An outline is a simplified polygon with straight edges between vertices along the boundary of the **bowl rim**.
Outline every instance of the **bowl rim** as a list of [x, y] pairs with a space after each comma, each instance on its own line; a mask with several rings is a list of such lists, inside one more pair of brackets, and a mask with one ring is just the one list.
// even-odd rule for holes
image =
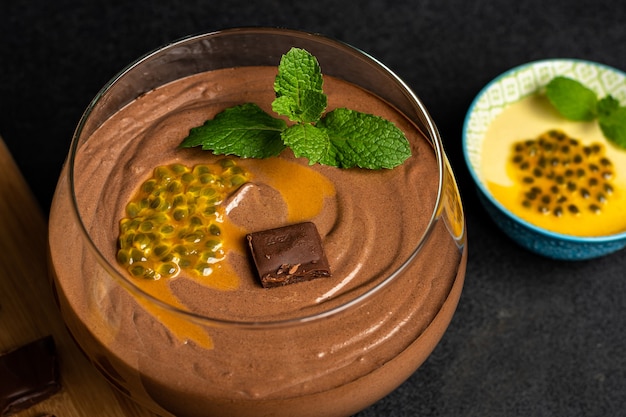
[[462, 143], [463, 155], [469, 172], [476, 186], [486, 199], [508, 218], [537, 233], [552, 239], [576, 243], [606, 243], [618, 241], [626, 238], [626, 231], [607, 235], [597, 236], [578, 236], [555, 232], [539, 227], [530, 222], [519, 217], [513, 213], [495, 198], [480, 179], [471, 161], [468, 149], [468, 133], [471, 117], [475, 110], [480, 99], [491, 90], [494, 86], [515, 73], [527, 68], [554, 63], [578, 63], [600, 68], [606, 71], [614, 72], [626, 79], [626, 72], [605, 64], [578, 58], [548, 58], [527, 62], [508, 69], [491, 80], [479, 91], [472, 101], [466, 113], [462, 128]]
[[[214, 326], [233, 326], [252, 329], [288, 326], [307, 323], [327, 318], [353, 308], [370, 299], [399, 278], [409, 267], [430, 239], [445, 202], [444, 189], [449, 174], [446, 167], [447, 161], [440, 134], [434, 120], [415, 91], [392, 70], [376, 58], [359, 48], [330, 36], [315, 32], [278, 27], [253, 27], [245, 26], [223, 29], [186, 36], [162, 45], [135, 59], [110, 79], [95, 96], [85, 110], [72, 137], [68, 159], [68, 182], [72, 203], [72, 214], [78, 221], [81, 236], [102, 267], [125, 288], [168, 311], [178, 314], [193, 321]], [[129, 73], [164, 51], [208, 38], [247, 34], [266, 34], [277, 36], [290, 36], [301, 39], [308, 39], [359, 57], [389, 77], [423, 115], [426, 129], [424, 133], [431, 143], [437, 166], [437, 185], [435, 201], [425, 228], [411, 253], [387, 276], [367, 291], [336, 306], [314, 313], [302, 314], [292, 318], [267, 320], [231, 319], [213, 317], [176, 307], [151, 295], [132, 282], [129, 278], [119, 273], [91, 238], [90, 234], [81, 217], [82, 211], [75, 194], [75, 179], [74, 162], [78, 150], [82, 130], [96, 105], [108, 91]], [[464, 241], [465, 227], [461, 236]]]

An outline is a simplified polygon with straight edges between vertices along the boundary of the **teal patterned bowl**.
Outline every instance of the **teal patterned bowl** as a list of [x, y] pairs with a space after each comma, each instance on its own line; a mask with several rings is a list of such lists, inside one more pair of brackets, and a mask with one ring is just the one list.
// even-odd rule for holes
[[488, 214], [502, 231], [522, 247], [545, 257], [562, 260], [581, 260], [595, 258], [626, 248], [626, 232], [596, 237], [581, 237], [552, 232], [534, 225], [516, 216], [493, 197], [480, 173], [482, 144], [489, 125], [507, 106], [527, 96], [536, 92], [556, 76], [561, 75], [577, 80], [593, 90], [601, 97], [610, 94], [624, 105], [626, 101], [626, 73], [602, 64], [576, 59], [549, 59], [527, 63], [509, 70], [493, 80], [481, 90], [472, 103], [465, 118], [462, 135], [464, 157], [476, 186], [480, 200]]

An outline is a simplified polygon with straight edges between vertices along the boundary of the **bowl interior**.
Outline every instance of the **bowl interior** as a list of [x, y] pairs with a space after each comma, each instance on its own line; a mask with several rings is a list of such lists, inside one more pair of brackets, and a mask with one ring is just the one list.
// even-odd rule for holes
[[[622, 103], [626, 103], [626, 74], [614, 68], [602, 64], [576, 59], [550, 59], [531, 62], [515, 67], [495, 78], [480, 91], [470, 106], [463, 125], [463, 152], [469, 170], [478, 188], [491, 203], [511, 218], [540, 233], [565, 239], [588, 240], [604, 239], [608, 237], [597, 237], [585, 238], [550, 232], [535, 226], [517, 217], [492, 196], [487, 187], [481, 171], [481, 151], [487, 130], [495, 118], [508, 106], [538, 91], [549, 83], [555, 76], [565, 76], [576, 80], [595, 91], [599, 98], [609, 94]], [[610, 238], [626, 238], [626, 232], [615, 235]]]

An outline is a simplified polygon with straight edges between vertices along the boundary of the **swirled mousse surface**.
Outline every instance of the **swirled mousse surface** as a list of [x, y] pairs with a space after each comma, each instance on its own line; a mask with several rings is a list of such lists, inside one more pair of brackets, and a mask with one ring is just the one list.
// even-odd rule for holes
[[[296, 160], [287, 151], [281, 157], [269, 160], [241, 159], [237, 162], [254, 176], [251, 183], [240, 190], [241, 200], [229, 209], [229, 219], [245, 233], [312, 219], [325, 239], [325, 247], [335, 278], [271, 291], [260, 291], [241, 238], [238, 247], [228, 255], [229, 263], [239, 277], [238, 291], [215, 291], [191, 280], [179, 279], [172, 282], [177, 296], [194, 311], [210, 317], [232, 320], [254, 320], [285, 319], [327, 309], [329, 301], [352, 296], [350, 293], [376, 282], [399, 266], [416, 247], [434, 208], [438, 176], [433, 153], [426, 142], [417, 138], [415, 129], [383, 102], [358, 88], [326, 78], [325, 87], [329, 97], [329, 109], [342, 106], [383, 116], [393, 121], [409, 134], [415, 157], [397, 169], [376, 171], [357, 169], [345, 170], [318, 165], [309, 166], [306, 159]], [[182, 163], [188, 166], [216, 161], [222, 157], [198, 149], [184, 150], [177, 147], [191, 128], [201, 124], [226, 107], [246, 102], [257, 103], [271, 113], [269, 106], [273, 99], [274, 68], [239, 69], [214, 72], [180, 81], [145, 95], [105, 124], [82, 150], [77, 161], [79, 203], [88, 210], [93, 207], [95, 211], [90, 233], [96, 245], [114, 265], [119, 231], [118, 221], [125, 215], [125, 206], [142, 181], [150, 175], [155, 167], [172, 163]], [[307, 212], [313, 203], [318, 207], [311, 212]], [[205, 302], [216, 296], [217, 302]], [[246, 299], [245, 307], [237, 300]], [[336, 277], [353, 277], [344, 281]]]
[[[156, 281], [127, 279], [146, 292], [196, 314], [229, 321], [264, 322], [295, 319], [326, 311], [356, 298], [398, 269], [416, 248], [426, 230], [436, 203], [439, 174], [433, 150], [417, 129], [392, 107], [364, 90], [328, 76], [323, 87], [329, 99], [329, 110], [340, 106], [385, 117], [404, 130], [411, 144], [412, 157], [396, 169], [376, 171], [309, 165], [307, 160], [295, 158], [288, 150], [275, 159], [237, 159], [237, 164], [250, 173], [250, 180], [225, 201], [225, 221], [228, 225], [230, 247], [223, 265], [225, 273], [236, 277], [228, 288], [219, 288], [183, 272], [174, 279]], [[199, 397], [256, 398], [292, 397], [339, 387], [380, 367], [410, 345], [438, 314], [457, 275], [461, 254], [441, 221], [435, 229], [424, 252], [390, 288], [346, 314], [285, 329], [265, 329], [239, 335], [224, 327], [205, 327], [162, 312], [153, 304], [130, 294], [107, 276], [89, 255], [70, 215], [68, 189], [62, 178], [51, 216], [51, 252], [61, 296], [67, 304], [70, 328], [89, 328], [84, 345], [98, 344], [109, 365], [117, 368], [108, 375], [124, 386], [138, 379], [149, 396], [172, 403], [165, 407], [178, 412], [191, 404], [176, 400], [176, 393], [189, 392]], [[120, 219], [125, 216], [125, 207], [139, 186], [159, 166], [175, 163], [187, 165], [214, 163], [223, 157], [202, 150], [177, 148], [189, 131], [229, 106], [253, 101], [270, 114], [276, 68], [257, 67], [219, 70], [182, 79], [145, 94], [106, 121], [80, 149], [75, 162], [77, 202], [86, 227], [97, 248], [120, 274], [127, 273], [115, 262]], [[316, 223], [333, 276], [271, 289], [262, 289], [246, 249], [244, 234], [303, 221]], [[81, 343], [80, 330], [73, 331]]]

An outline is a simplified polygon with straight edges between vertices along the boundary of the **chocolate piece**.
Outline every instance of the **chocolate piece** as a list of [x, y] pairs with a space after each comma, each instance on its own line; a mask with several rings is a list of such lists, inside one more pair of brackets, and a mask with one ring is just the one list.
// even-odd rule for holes
[[46, 336], [14, 350], [0, 355], [0, 416], [7, 416], [26, 409], [58, 392], [61, 388], [55, 343], [52, 336]]
[[323, 249], [320, 236], [314, 223], [310, 222], [306, 222], [252, 233], [246, 236], [261, 283], [266, 288], [275, 287], [322, 277], [327, 277], [331, 276], [329, 265]]

